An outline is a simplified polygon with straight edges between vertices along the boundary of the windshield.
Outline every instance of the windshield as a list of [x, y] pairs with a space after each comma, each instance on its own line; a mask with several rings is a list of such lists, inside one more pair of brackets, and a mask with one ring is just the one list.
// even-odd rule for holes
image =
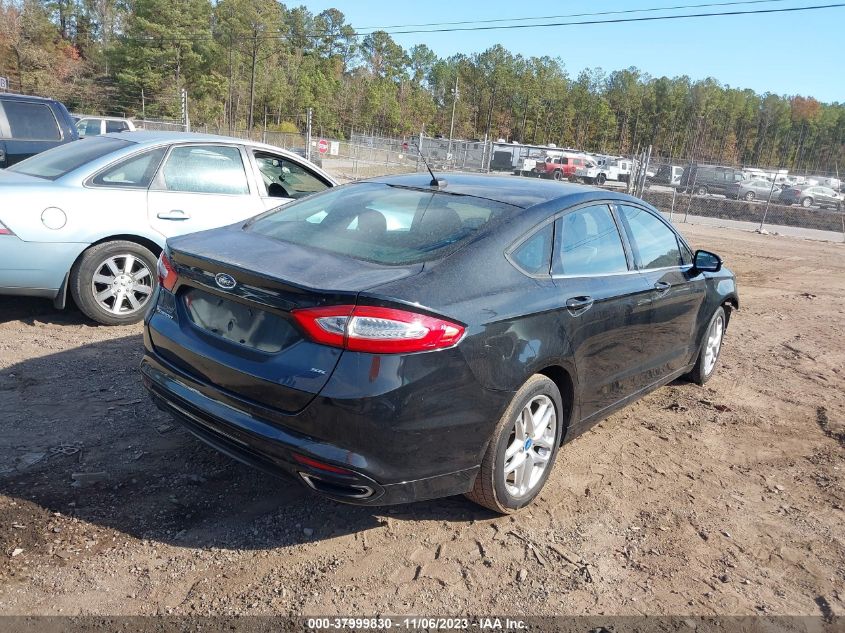
[[121, 139], [104, 137], [95, 137], [70, 142], [35, 155], [8, 168], [8, 171], [12, 171], [49, 180], [55, 180], [91, 161], [102, 157], [114, 151], [132, 144], [132, 142]]
[[446, 192], [375, 183], [362, 183], [343, 186], [276, 209], [256, 218], [246, 226], [244, 230], [303, 246], [317, 248], [358, 259], [391, 265], [402, 265], [434, 259], [454, 250], [479, 230], [500, 215], [518, 208], [508, 204], [471, 196], [450, 194]]

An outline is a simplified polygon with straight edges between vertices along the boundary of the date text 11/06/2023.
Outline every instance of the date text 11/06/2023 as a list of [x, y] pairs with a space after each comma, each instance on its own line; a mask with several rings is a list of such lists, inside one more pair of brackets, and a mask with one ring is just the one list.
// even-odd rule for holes
[[397, 629], [402, 630], [481, 630], [490, 631], [527, 630], [527, 623], [523, 620], [506, 617], [453, 618], [433, 617], [402, 617], [398, 618], [378, 617], [342, 617], [320, 618], [307, 618], [306, 628], [310, 630], [341, 630], [345, 629], [356, 630], [364, 629], [381, 630]]

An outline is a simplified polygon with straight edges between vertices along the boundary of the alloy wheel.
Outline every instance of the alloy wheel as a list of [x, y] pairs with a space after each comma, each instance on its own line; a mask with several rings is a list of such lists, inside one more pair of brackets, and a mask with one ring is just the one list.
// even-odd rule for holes
[[538, 395], [527, 404], [516, 418], [508, 443], [503, 464], [505, 489], [515, 499], [523, 498], [531, 494], [542, 480], [553, 454], [557, 428], [557, 418], [554, 404], [550, 398], [544, 395]]
[[98, 266], [92, 278], [91, 289], [97, 303], [104, 311], [117, 315], [125, 315], [142, 310], [152, 295], [154, 284], [152, 272], [142, 260], [134, 255], [126, 253], [107, 258]]
[[724, 329], [724, 318], [720, 313], [710, 327], [705, 345], [704, 368], [705, 375], [709, 375], [713, 370], [719, 355]]

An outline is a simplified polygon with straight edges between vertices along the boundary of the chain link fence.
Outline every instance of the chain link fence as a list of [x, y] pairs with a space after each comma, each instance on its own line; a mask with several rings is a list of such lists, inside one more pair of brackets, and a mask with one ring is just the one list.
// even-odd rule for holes
[[[633, 166], [630, 172], [614, 173], [605, 180], [587, 179], [592, 186], [626, 191], [642, 198], [664, 213], [673, 222], [689, 222], [830, 240], [845, 241], [845, 198], [837, 172], [825, 172], [798, 174], [775, 168], [764, 169], [734, 164], [704, 165], [689, 159], [650, 157], [644, 152], [636, 157], [617, 157], [618, 161], [628, 161]], [[579, 151], [574, 149], [521, 145], [496, 141], [460, 140], [422, 136], [395, 138], [351, 132], [348, 139], [309, 137], [305, 134], [256, 129], [251, 131], [223, 129], [211, 126], [194, 126], [193, 132], [214, 134], [261, 142], [292, 151], [311, 160], [341, 182], [387, 175], [425, 171], [427, 162], [436, 172], [461, 171], [511, 174], [515, 177], [541, 177], [538, 173], [521, 169], [552, 154]], [[146, 130], [185, 131], [180, 122], [141, 120], [135, 124]], [[586, 180], [570, 174], [568, 180]], [[597, 155], [581, 153], [595, 161]]]

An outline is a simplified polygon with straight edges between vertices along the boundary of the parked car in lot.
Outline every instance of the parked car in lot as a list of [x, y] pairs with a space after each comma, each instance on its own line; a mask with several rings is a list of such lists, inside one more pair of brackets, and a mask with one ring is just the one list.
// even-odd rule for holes
[[622, 406], [682, 375], [704, 384], [715, 371], [728, 318], [738, 301], [734, 276], [712, 252], [696, 251], [648, 204], [624, 194], [579, 185], [495, 176], [448, 174], [448, 184], [415, 173], [348, 184], [225, 228], [170, 239], [159, 260], [159, 290], [145, 321], [142, 377], [155, 402], [207, 443], [240, 460], [275, 473], [288, 473], [312, 489], [337, 500], [363, 504], [391, 504], [464, 493], [483, 506], [505, 513], [527, 506], [543, 488], [561, 445]]
[[784, 204], [788, 205], [799, 204], [803, 207], [808, 208], [814, 206], [818, 206], [822, 208], [834, 208], [840, 211], [843, 207], [843, 194], [837, 192], [831, 188], [822, 186], [802, 186], [798, 185], [784, 189], [780, 194], [779, 201]]
[[9, 93], [0, 93], [0, 168], [8, 167], [47, 149], [78, 139], [77, 132], [70, 115], [63, 104], [52, 99]]
[[58, 307], [64, 307], [68, 290], [77, 306], [89, 317], [103, 324], [123, 324], [140, 320], [156, 287], [155, 261], [168, 237], [242, 221], [265, 210], [323, 190], [336, 184], [325, 172], [289, 152], [271, 146], [224, 137], [163, 132], [133, 132], [92, 137], [46, 151], [0, 173], [0, 294], [40, 296], [53, 299]]
[[76, 122], [76, 127], [80, 138], [105, 134], [132, 131], [136, 131], [136, 127], [132, 121], [125, 118], [115, 117], [75, 116]]
[[755, 200], [777, 200], [781, 191], [780, 187], [771, 181], [758, 179], [755, 179], [734, 183], [728, 186], [726, 193], [726, 197], [739, 200], [751, 201]]
[[729, 188], [736, 183], [743, 181], [745, 177], [742, 170], [730, 167], [708, 166], [694, 164], [685, 168], [681, 177], [681, 182], [677, 188], [678, 192], [694, 193], [701, 196], [711, 194], [718, 194], [727, 195]]
[[533, 170], [534, 175], [543, 178], [548, 178], [560, 181], [563, 180], [570, 180], [575, 178], [577, 170], [594, 164], [587, 156], [568, 152], [550, 152], [543, 161], [537, 161]]

